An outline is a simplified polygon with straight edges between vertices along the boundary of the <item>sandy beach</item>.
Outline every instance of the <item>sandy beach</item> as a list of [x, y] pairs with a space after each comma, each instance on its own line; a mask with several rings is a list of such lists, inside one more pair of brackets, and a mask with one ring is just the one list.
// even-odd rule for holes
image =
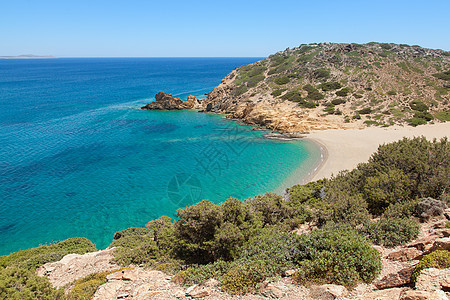
[[313, 131], [308, 134], [307, 139], [317, 143], [323, 147], [323, 161], [315, 173], [310, 179], [312, 181], [324, 178], [329, 178], [332, 174], [336, 174], [340, 171], [345, 170], [351, 170], [359, 164], [368, 160], [372, 153], [376, 151], [379, 145], [396, 141], [405, 137], [425, 136], [428, 139], [448, 137], [450, 130], [450, 123], [440, 123], [438, 124], [424, 125], [416, 127], [404, 126], [406, 127], [397, 126], [382, 128], [377, 127], [361, 129], [341, 129], [317, 131]]

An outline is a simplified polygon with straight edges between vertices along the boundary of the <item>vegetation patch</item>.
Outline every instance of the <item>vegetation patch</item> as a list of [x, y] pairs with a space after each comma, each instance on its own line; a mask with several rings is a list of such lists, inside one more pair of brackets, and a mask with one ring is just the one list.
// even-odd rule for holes
[[328, 91], [340, 89], [343, 86], [338, 82], [326, 82], [321, 84], [320, 83], [319, 88], [320, 88], [324, 91]]
[[286, 89], [278, 89], [274, 90], [271, 94], [272, 96], [277, 97], [281, 95], [285, 90], [286, 92]]
[[308, 84], [303, 87], [303, 89], [308, 92], [307, 99], [316, 100], [320, 100], [324, 98], [324, 95], [321, 93], [314, 87], [310, 84]]
[[378, 245], [382, 245], [388, 247], [393, 247], [404, 244], [418, 237], [420, 225], [416, 221], [405, 218], [397, 218], [393, 217], [391, 218], [382, 218], [376, 222], [371, 222], [368, 224], [361, 230], [362, 234], [366, 235], [372, 242]]
[[285, 76], [281, 76], [283, 77], [278, 77], [274, 79], [274, 82], [279, 85], [283, 85], [289, 83], [290, 81], [289, 77]]
[[415, 267], [414, 271], [412, 275], [413, 281], [415, 282], [419, 276], [422, 270], [429, 268], [434, 268], [441, 269], [450, 268], [450, 251], [446, 250], [438, 250], [424, 256], [421, 260]]
[[431, 74], [435, 77], [442, 80], [449, 81], [450, 81], [450, 70], [448, 71], [439, 73]]

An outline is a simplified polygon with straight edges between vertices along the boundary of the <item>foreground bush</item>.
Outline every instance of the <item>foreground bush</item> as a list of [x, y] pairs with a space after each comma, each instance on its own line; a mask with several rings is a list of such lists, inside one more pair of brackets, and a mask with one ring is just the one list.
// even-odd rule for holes
[[33, 270], [46, 263], [58, 261], [66, 255], [71, 253], [82, 254], [95, 251], [97, 250], [94, 244], [86, 238], [71, 238], [58, 243], [49, 245], [45, 245], [16, 252], [9, 255], [0, 257], [0, 267], [15, 266], [27, 269]]
[[44, 300], [64, 299], [64, 294], [63, 290], [58, 290], [52, 287], [47, 278], [37, 276], [34, 271], [16, 267], [10, 267], [6, 268], [0, 268], [0, 299], [17, 300], [23, 300], [46, 299]]
[[382, 218], [377, 222], [371, 222], [364, 227], [361, 231], [363, 235], [364, 234], [368, 236], [369, 240], [378, 245], [382, 245], [388, 247], [392, 247], [404, 244], [418, 237], [420, 226], [416, 221], [408, 219], [403, 218]]
[[91, 274], [83, 278], [79, 279], [75, 281], [74, 286], [70, 291], [70, 293], [64, 298], [67, 300], [84, 300], [91, 299], [97, 290], [99, 286], [107, 282], [106, 276], [113, 273], [117, 272], [119, 270], [112, 270], [114, 271], [95, 273]]
[[446, 250], [438, 250], [424, 256], [421, 260], [415, 267], [412, 277], [414, 282], [416, 281], [420, 274], [422, 270], [429, 268], [434, 268], [441, 269], [450, 268], [450, 251]]
[[344, 285], [348, 287], [353, 287], [359, 282], [364, 282], [369, 283], [378, 275], [381, 269], [381, 258], [379, 252], [372, 247], [367, 241], [355, 232], [349, 229], [341, 227], [333, 227], [329, 226], [322, 229], [315, 230], [310, 235], [302, 235], [299, 242], [298, 255], [299, 267], [294, 276], [294, 280], [298, 283], [303, 284], [307, 284], [314, 283], [318, 284], [331, 283]]

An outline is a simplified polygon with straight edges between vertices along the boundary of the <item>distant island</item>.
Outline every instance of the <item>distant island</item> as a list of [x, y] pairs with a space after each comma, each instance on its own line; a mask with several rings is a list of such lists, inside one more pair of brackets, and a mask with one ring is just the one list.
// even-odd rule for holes
[[52, 59], [57, 58], [57, 57], [49, 55], [41, 56], [29, 54], [25, 54], [27, 55], [11, 56], [0, 56], [0, 59]]

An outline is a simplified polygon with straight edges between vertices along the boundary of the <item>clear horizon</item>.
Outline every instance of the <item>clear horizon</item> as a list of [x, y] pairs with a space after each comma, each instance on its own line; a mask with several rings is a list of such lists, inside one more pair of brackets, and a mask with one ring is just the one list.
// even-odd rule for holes
[[224, 4], [200, 0], [187, 2], [181, 1], [167, 1], [163, 3], [138, 0], [132, 0], [128, 2], [99, 0], [94, 2], [85, 0], [74, 2], [47, 0], [36, 2], [29, 0], [17, 0], [3, 3], [0, 13], [0, 37], [3, 42], [0, 52], [0, 56], [16, 56], [25, 54], [50, 55], [63, 58], [76, 57], [265, 57], [272, 53], [303, 44], [325, 42], [352, 43], [383, 42], [414, 45], [435, 49], [450, 50], [450, 39], [445, 38], [450, 30], [448, 15], [450, 1], [438, 0], [428, 3], [421, 1], [378, 1], [374, 3], [353, 0], [339, 1], [319, 1], [313, 2], [284, 0], [273, 2], [231, 0]]

